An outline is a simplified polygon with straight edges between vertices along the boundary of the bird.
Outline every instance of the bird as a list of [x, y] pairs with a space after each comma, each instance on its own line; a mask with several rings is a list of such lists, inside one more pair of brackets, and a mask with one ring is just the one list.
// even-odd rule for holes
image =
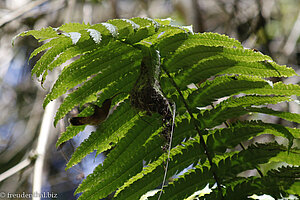
[[83, 117], [73, 117], [69, 120], [71, 124], [71, 125], [75, 126], [86, 125], [94, 125], [96, 126], [100, 124], [104, 121], [105, 121], [107, 117], [111, 106], [112, 100], [115, 97], [121, 93], [123, 93], [124, 92], [119, 92], [111, 97], [111, 98], [104, 100], [104, 101], [100, 107], [94, 104], [91, 105], [94, 107], [94, 112], [91, 116]]

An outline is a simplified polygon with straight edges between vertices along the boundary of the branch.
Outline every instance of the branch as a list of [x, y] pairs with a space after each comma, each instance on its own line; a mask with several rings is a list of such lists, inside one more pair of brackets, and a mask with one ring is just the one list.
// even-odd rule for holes
[[11, 12], [4, 16], [5, 17], [0, 18], [0, 28], [7, 24], [8, 23], [20, 17], [27, 12], [44, 3], [50, 0], [36, 0], [38, 1], [33, 1], [29, 3], [25, 6], [23, 6], [20, 8], [16, 10]]
[[[48, 105], [45, 110], [43, 117], [41, 128], [38, 140], [36, 151], [37, 158], [35, 162], [34, 168], [33, 179], [33, 188], [32, 193], [35, 194], [33, 193], [41, 194], [42, 181], [43, 165], [44, 165], [45, 153], [47, 145], [48, 138], [50, 133], [50, 129], [52, 126], [52, 124], [55, 112], [56, 105], [56, 101], [51, 101]], [[41, 198], [39, 197], [33, 197], [33, 200], [38, 200]]]
[[5, 173], [0, 174], [0, 182], [1, 182], [7, 178], [22, 170], [31, 164], [35, 159], [35, 154], [31, 153], [33, 154], [30, 155], [24, 160], [19, 163], [13, 167], [4, 172]]

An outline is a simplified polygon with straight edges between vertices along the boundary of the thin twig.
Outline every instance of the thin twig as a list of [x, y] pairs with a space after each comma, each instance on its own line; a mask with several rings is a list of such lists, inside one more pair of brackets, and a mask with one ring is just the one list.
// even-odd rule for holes
[[1, 174], [0, 175], [0, 182], [1, 182], [7, 178], [13, 175], [22, 170], [31, 164], [31, 160], [30, 158], [26, 158], [26, 159], [18, 163], [18, 164], [11, 168]]
[[172, 83], [172, 84], [176, 89], [180, 96], [189, 114], [195, 125], [195, 128], [200, 138], [200, 143], [202, 146], [207, 157], [209, 162], [212, 169], [212, 173], [215, 180], [217, 184], [217, 186], [221, 199], [224, 199], [222, 191], [222, 188], [218, 177], [215, 171], [214, 170], [214, 165], [209, 151], [202, 134], [197, 124], [197, 122], [192, 113], [181, 91], [169, 73], [163, 65], [162, 64], [162, 68], [165, 72], [169, 78]]
[[168, 149], [168, 155], [166, 165], [165, 171], [163, 179], [162, 185], [158, 199], [159, 200], [162, 194], [164, 185], [166, 180], [168, 168], [170, 158], [170, 154], [172, 143], [173, 134], [174, 130], [175, 122], [176, 104], [174, 102], [173, 105], [173, 110], [172, 125], [170, 136], [169, 148]]

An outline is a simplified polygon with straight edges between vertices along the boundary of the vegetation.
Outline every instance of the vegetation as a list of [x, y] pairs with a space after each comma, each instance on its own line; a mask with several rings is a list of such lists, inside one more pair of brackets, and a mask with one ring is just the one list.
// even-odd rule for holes
[[[17, 36], [31, 35], [41, 42], [47, 41], [32, 53], [31, 58], [46, 50], [33, 69], [31, 74], [40, 77], [42, 85], [47, 77], [48, 72], [70, 60], [71, 64], [65, 66], [44, 101], [44, 108], [51, 101], [70, 91], [56, 112], [54, 125], [68, 114], [74, 107], [92, 102], [99, 107], [106, 100], [119, 93], [112, 101], [112, 105], [117, 105], [116, 109], [76, 150], [67, 164], [66, 170], [77, 164], [88, 154], [96, 150], [97, 154], [108, 152], [105, 160], [82, 183], [75, 192], [82, 193], [79, 199], [102, 199], [113, 193], [115, 199], [138, 199], [147, 192], [161, 187], [166, 169], [167, 182], [163, 189], [162, 196], [159, 192], [147, 199], [185, 199], [202, 189], [208, 184], [212, 191], [199, 199], [246, 199], [253, 195], [267, 194], [277, 198], [300, 194], [299, 147], [294, 143], [300, 136], [300, 130], [258, 120], [242, 120], [241, 116], [251, 115], [255, 118], [260, 114], [272, 115], [291, 122], [300, 123], [300, 114], [274, 110], [268, 105], [292, 101], [291, 95], [300, 95], [300, 85], [287, 85], [280, 81], [273, 83], [271, 77], [289, 77], [297, 75], [293, 69], [274, 63], [270, 57], [250, 49], [246, 49], [237, 41], [224, 35], [213, 33], [194, 33], [191, 27], [184, 27], [173, 25], [170, 19], [162, 20], [145, 18], [117, 19], [94, 25], [74, 23], [65, 24], [57, 28], [50, 27], [39, 30], [26, 31]], [[79, 126], [70, 125], [57, 142], [57, 147], [69, 140], [85, 128], [85, 125]], [[262, 143], [250, 143], [251, 139], [262, 134], [270, 134], [278, 139]], [[273, 162], [286, 163], [277, 168], [266, 171], [261, 168]], [[93, 106], [88, 106], [78, 115], [84, 117], [94, 114]], [[247, 175], [248, 170], [254, 170], [254, 175]], [[184, 170], [180, 176], [175, 175]]]

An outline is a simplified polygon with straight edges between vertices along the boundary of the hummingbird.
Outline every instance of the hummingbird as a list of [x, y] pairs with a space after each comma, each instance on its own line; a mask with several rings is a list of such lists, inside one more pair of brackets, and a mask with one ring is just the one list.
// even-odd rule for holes
[[102, 123], [107, 117], [111, 106], [112, 100], [115, 97], [121, 93], [123, 93], [124, 92], [119, 92], [111, 97], [111, 98], [104, 100], [104, 101], [100, 107], [94, 104], [92, 104], [93, 108], [94, 108], [94, 112], [91, 116], [83, 117], [73, 117], [70, 119], [70, 123], [74, 126], [87, 125], [98, 125]]

